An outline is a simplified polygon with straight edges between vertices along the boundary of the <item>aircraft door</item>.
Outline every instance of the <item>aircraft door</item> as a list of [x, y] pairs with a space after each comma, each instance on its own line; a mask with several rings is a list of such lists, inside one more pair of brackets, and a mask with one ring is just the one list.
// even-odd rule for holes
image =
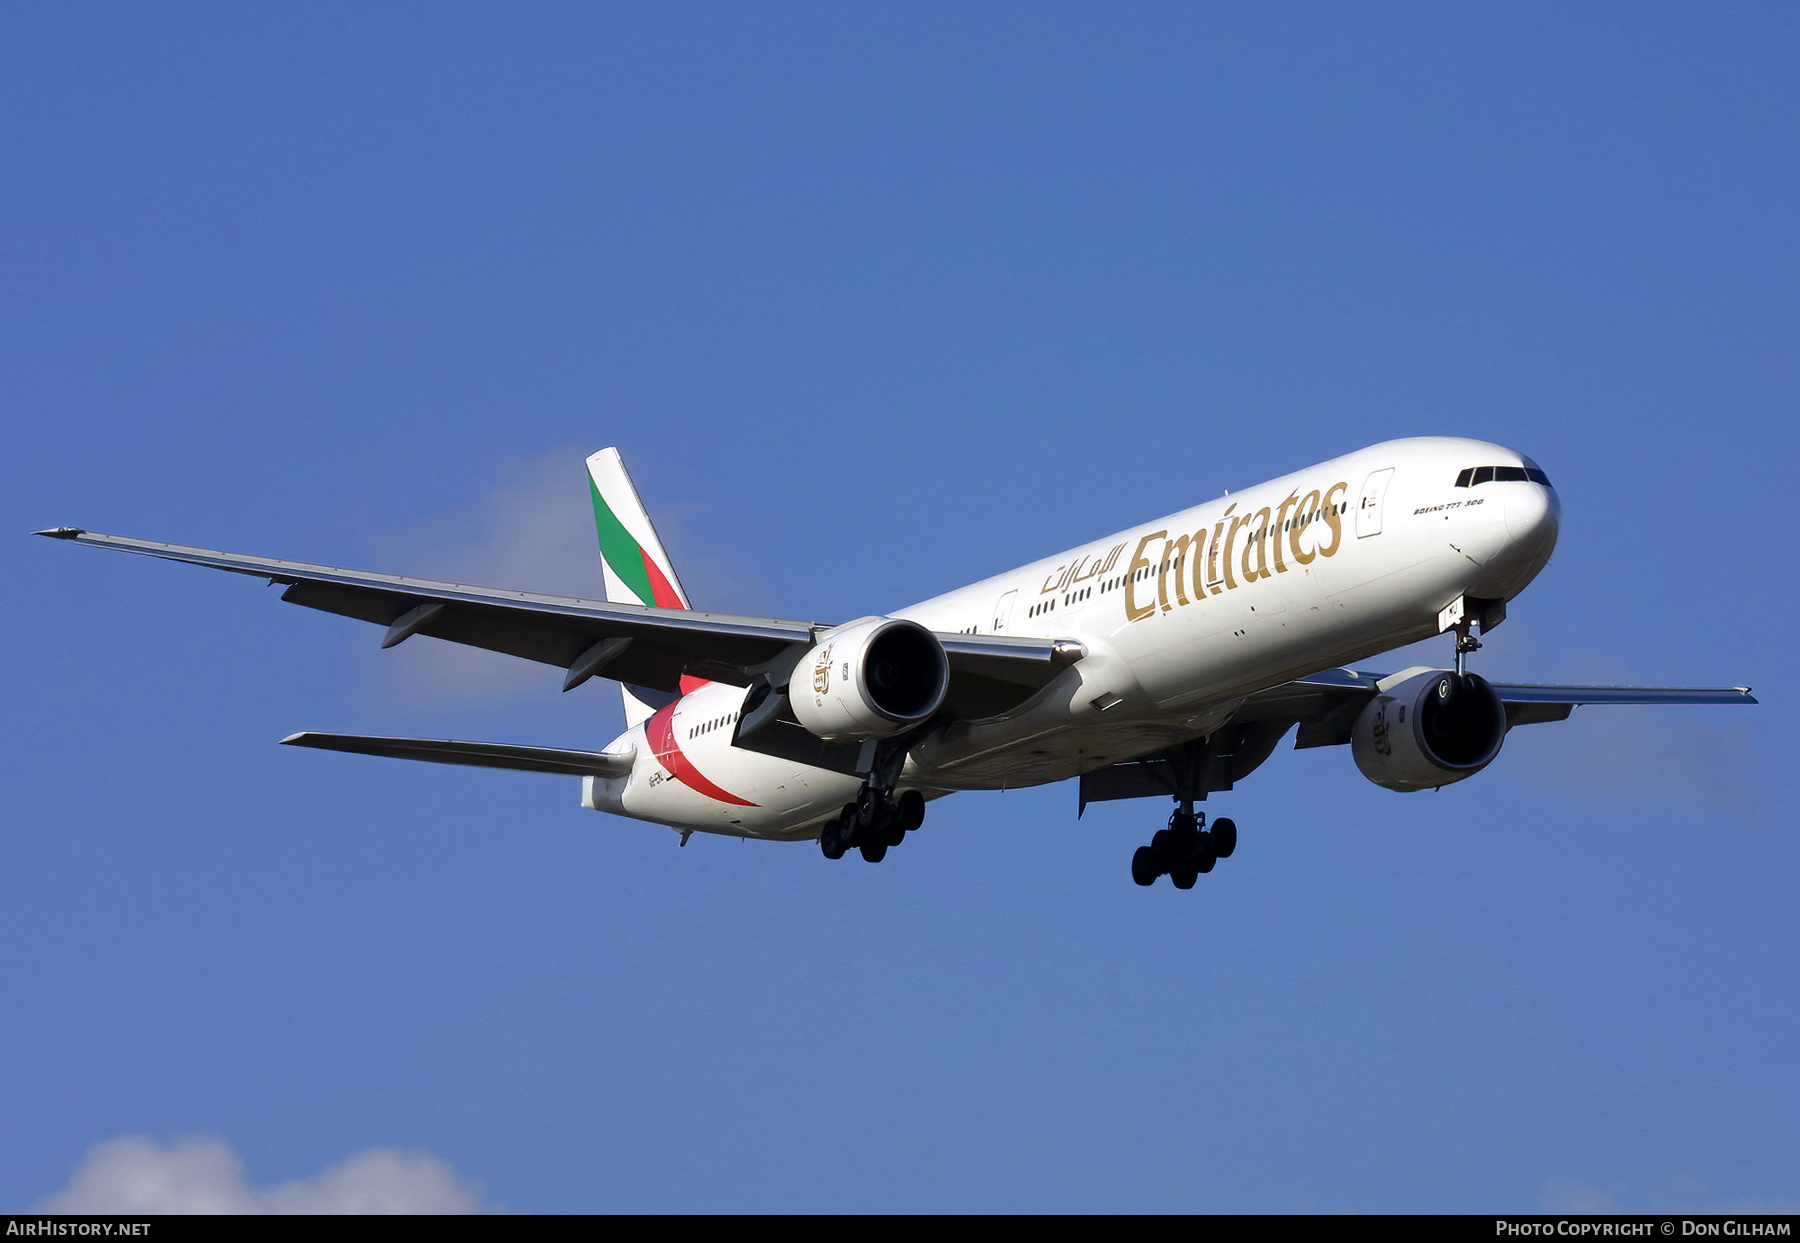
[[992, 627], [992, 632], [997, 634], [1005, 632], [1010, 619], [1010, 615], [1018, 594], [1016, 590], [1004, 594], [994, 607]]
[[1393, 467], [1372, 472], [1364, 483], [1359, 501], [1356, 518], [1356, 534], [1359, 539], [1380, 534], [1382, 527], [1382, 509], [1385, 494], [1394, 471]]

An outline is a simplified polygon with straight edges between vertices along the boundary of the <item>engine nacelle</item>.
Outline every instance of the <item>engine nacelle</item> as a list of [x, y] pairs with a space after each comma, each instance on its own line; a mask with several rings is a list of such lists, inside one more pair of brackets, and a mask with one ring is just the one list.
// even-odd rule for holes
[[1354, 723], [1351, 738], [1354, 760], [1362, 774], [1377, 785], [1403, 792], [1439, 787], [1469, 777], [1490, 763], [1499, 752], [1507, 729], [1506, 711], [1496, 691], [1479, 675], [1441, 671], [1422, 671], [1378, 695], [1364, 707]]
[[949, 686], [949, 663], [941, 645], [928, 628], [909, 620], [874, 617], [849, 623], [826, 635], [795, 667], [789, 685], [789, 698], [795, 718], [810, 732], [826, 740], [860, 740], [890, 737], [928, 719], [941, 706]]

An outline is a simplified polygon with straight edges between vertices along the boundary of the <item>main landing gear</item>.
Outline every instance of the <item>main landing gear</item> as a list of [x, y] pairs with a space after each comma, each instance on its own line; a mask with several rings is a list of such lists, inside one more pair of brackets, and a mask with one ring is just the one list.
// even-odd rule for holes
[[1205, 828], [1205, 814], [1194, 812], [1189, 802], [1172, 813], [1167, 827], [1154, 835], [1150, 845], [1138, 848], [1131, 860], [1132, 879], [1140, 886], [1151, 886], [1160, 875], [1168, 875], [1176, 888], [1185, 890], [1193, 887], [1199, 875], [1211, 871], [1218, 859], [1229, 857], [1236, 850], [1237, 830], [1232, 819], [1221, 817], [1213, 822], [1210, 831]]
[[899, 845], [907, 833], [920, 827], [924, 814], [924, 799], [917, 790], [907, 790], [891, 801], [887, 794], [865, 783], [854, 803], [845, 806], [839, 816], [824, 827], [819, 838], [822, 853], [829, 859], [840, 859], [850, 847], [859, 849], [865, 861], [875, 863], [881, 862], [890, 847]]
[[1208, 830], [1206, 817], [1194, 808], [1209, 792], [1230, 790], [1234, 779], [1240, 778], [1263, 762], [1284, 730], [1253, 723], [1214, 737], [1191, 740], [1168, 749], [1148, 768], [1151, 776], [1174, 798], [1176, 806], [1165, 828], [1156, 832], [1149, 845], [1136, 849], [1131, 862], [1132, 879], [1140, 886], [1152, 886], [1159, 876], [1168, 875], [1177, 889], [1192, 889], [1200, 874], [1212, 871], [1218, 859], [1230, 857], [1237, 847], [1237, 827], [1230, 818], [1219, 817]]

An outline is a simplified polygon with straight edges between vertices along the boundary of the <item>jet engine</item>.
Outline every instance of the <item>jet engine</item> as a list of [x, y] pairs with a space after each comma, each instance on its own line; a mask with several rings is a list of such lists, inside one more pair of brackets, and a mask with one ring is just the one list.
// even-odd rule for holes
[[788, 688], [794, 717], [809, 731], [822, 739], [852, 741], [893, 736], [928, 719], [942, 704], [949, 686], [949, 662], [937, 638], [925, 627], [909, 620], [873, 617], [849, 623], [827, 634], [795, 667]]
[[1403, 792], [1439, 787], [1469, 777], [1490, 763], [1500, 750], [1507, 728], [1506, 711], [1497, 693], [1485, 680], [1474, 674], [1427, 670], [1407, 678], [1373, 698], [1355, 719], [1351, 737], [1353, 757], [1361, 773], [1376, 785]]

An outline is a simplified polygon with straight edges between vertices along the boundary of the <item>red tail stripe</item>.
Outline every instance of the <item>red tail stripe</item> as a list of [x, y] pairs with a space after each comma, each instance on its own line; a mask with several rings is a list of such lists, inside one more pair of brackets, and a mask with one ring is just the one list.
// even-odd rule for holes
[[656, 607], [675, 609], [684, 609], [688, 607], [679, 594], [648, 553], [640, 547], [639, 552], [652, 588], [653, 602]]
[[755, 808], [754, 803], [731, 794], [714, 784], [696, 770], [675, 741], [672, 717], [677, 704], [669, 704], [658, 710], [646, 724], [646, 736], [656, 760], [681, 783], [706, 796], [725, 803]]

